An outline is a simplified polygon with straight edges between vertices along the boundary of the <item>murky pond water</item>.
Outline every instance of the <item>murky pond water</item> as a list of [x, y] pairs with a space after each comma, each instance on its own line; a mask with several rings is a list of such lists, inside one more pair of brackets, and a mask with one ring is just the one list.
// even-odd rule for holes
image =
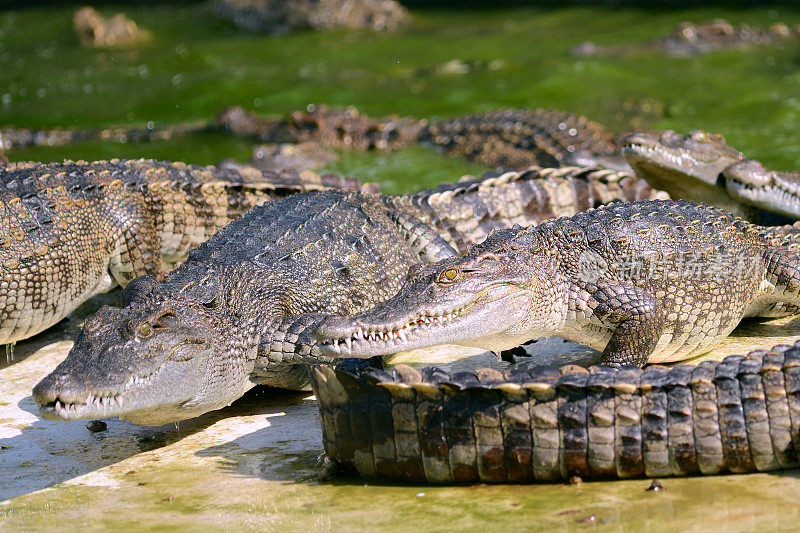
[[[584, 114], [620, 132], [635, 127], [688, 129], [697, 127], [723, 133], [734, 146], [776, 168], [791, 169], [800, 165], [797, 125], [800, 120], [800, 43], [676, 59], [647, 50], [622, 57], [570, 58], [566, 51], [580, 41], [614, 44], [643, 41], [666, 33], [682, 20], [703, 21], [717, 16], [762, 27], [777, 21], [799, 24], [800, 12], [777, 4], [757, 8], [669, 10], [527, 7], [457, 9], [412, 8], [413, 23], [392, 35], [353, 31], [302, 33], [278, 38], [242, 33], [212, 16], [207, 2], [103, 4], [104, 13], [123, 11], [154, 35], [150, 44], [114, 52], [82, 49], [69, 26], [73, 5], [0, 10], [0, 123], [29, 127], [97, 127], [210, 119], [225, 106], [239, 104], [258, 112], [282, 114], [314, 102], [354, 106], [370, 115], [396, 114], [434, 118], [507, 107], [554, 107]], [[666, 491], [648, 493], [649, 480], [560, 485], [440, 487], [366, 484], [355, 478], [320, 479], [321, 437], [313, 398], [258, 389], [227, 409], [173, 426], [146, 428], [110, 419], [107, 430], [91, 434], [81, 422], [65, 424], [38, 420], [30, 388], [64, 357], [83, 318], [114, 295], [92, 301], [54, 330], [17, 346], [12, 364], [0, 364], [0, 529], [101, 527], [152, 529], [168, 525], [187, 530], [218, 528], [270, 530], [359, 527], [402, 530], [503, 529], [522, 526], [532, 529], [773, 530], [798, 528], [798, 473], [662, 480]], [[143, 144], [85, 143], [73, 146], [11, 150], [10, 159], [149, 157], [209, 164], [227, 157], [248, 158], [251, 142], [206, 132], [165, 143]], [[383, 183], [387, 191], [407, 191], [485, 169], [415, 146], [392, 154], [345, 153], [330, 169]], [[744, 324], [713, 357], [800, 337], [800, 319]], [[537, 349], [573, 357], [574, 348], [551, 343]], [[471, 356], [459, 364], [475, 366], [491, 362], [487, 356]], [[431, 361], [435, 354], [414, 354], [415, 361]]]

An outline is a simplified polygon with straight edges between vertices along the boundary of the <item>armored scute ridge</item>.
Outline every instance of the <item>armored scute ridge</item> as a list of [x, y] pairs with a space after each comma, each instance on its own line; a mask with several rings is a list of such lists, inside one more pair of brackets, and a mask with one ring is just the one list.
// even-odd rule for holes
[[149, 274], [159, 277], [172, 265], [185, 259], [189, 251], [255, 205], [292, 193], [332, 187], [358, 189], [360, 185], [353, 180], [289, 172], [278, 174], [249, 169], [239, 171], [149, 160], [112, 160], [89, 162], [82, 161], [44, 164], [31, 162], [9, 163], [0, 168], [0, 343], [9, 343], [29, 337], [55, 324], [93, 295], [109, 290], [118, 284], [125, 285], [137, 276]]
[[104, 308], [88, 321], [67, 358], [34, 388], [33, 394], [43, 416], [62, 420], [119, 416], [140, 424], [158, 425], [195, 416], [230, 403], [255, 384], [297, 389], [309, 386], [306, 362], [333, 360], [322, 356], [310, 335], [325, 313], [353, 314], [383, 302], [400, 289], [413, 265], [455, 255], [478, 242], [494, 229], [537, 222], [563, 212], [581, 210], [601, 202], [655, 194], [629, 175], [604, 171], [568, 168], [531, 170], [451, 184], [409, 195], [383, 196], [331, 191], [290, 196], [253, 209], [192, 252], [184, 263], [158, 282], [150, 276], [139, 278], [123, 292], [124, 308]]
[[800, 466], [800, 341], [793, 346], [782, 345], [741, 356], [727, 356], [723, 361], [671, 367], [651, 366], [646, 369], [568, 366], [558, 369], [542, 367], [450, 373], [434, 367], [417, 370], [400, 364], [390, 373], [372, 368], [359, 374], [320, 365], [312, 370], [312, 386], [320, 408], [325, 452], [333, 462], [364, 477], [414, 482], [449, 483], [550, 481], [579, 476], [585, 479], [677, 476], [778, 470]]

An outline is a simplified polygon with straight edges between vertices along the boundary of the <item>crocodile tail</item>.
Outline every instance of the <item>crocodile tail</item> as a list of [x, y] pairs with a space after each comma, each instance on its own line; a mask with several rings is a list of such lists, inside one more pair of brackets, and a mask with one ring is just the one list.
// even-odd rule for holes
[[325, 366], [313, 367], [310, 379], [320, 407], [325, 450], [332, 461], [365, 477], [433, 483], [518, 482], [566, 479], [576, 475], [583, 478], [652, 477], [763, 471], [797, 467], [800, 448], [800, 341], [793, 346], [782, 345], [741, 356], [729, 356], [722, 361], [672, 367], [652, 366], [646, 369], [594, 367], [588, 370], [578, 367], [490, 370], [450, 373], [431, 367], [419, 371], [399, 364], [391, 374], [371, 369], [359, 375]]

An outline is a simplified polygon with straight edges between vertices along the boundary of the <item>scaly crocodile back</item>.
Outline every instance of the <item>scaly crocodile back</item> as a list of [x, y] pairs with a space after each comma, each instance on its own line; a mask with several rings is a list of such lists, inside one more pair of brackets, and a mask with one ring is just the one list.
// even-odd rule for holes
[[464, 253], [468, 246], [481, 242], [494, 230], [511, 227], [516, 224], [528, 226], [548, 219], [571, 215], [615, 201], [633, 202], [668, 197], [663, 193], [653, 190], [644, 182], [631, 173], [580, 167], [544, 168], [532, 167], [526, 170], [506, 173], [498, 175], [488, 174], [478, 179], [468, 179], [453, 183], [443, 184], [432, 190], [423, 190], [416, 194], [384, 197], [384, 202], [391, 208], [411, 214], [437, 231], [459, 252]]
[[[311, 174], [246, 172], [148, 160], [113, 160], [109, 161], [49, 163], [20, 162], [0, 166], [0, 330], [0, 343], [7, 343], [31, 336], [57, 322], [89, 297], [144, 274], [160, 275], [164, 266], [184, 259], [189, 250], [254, 206], [294, 192], [326, 188], [323, 179]], [[345, 179], [333, 185], [352, 186]]]

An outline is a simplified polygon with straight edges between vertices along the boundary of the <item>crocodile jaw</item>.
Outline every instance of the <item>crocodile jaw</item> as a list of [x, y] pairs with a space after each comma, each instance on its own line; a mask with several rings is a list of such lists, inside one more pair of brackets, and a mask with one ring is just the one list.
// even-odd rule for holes
[[[39, 406], [39, 415], [45, 419], [59, 421], [85, 420], [117, 416], [138, 424], [156, 426], [193, 417], [210, 409], [199, 411], [190, 408], [196, 386], [181, 387], [191, 381], [194, 386], [196, 381], [188, 379], [189, 374], [198, 373], [196, 369], [205, 369], [212, 350], [206, 348], [189, 362], [167, 361], [160, 367], [145, 376], [133, 375], [121, 386], [102, 390], [91, 390], [82, 384], [74, 383], [67, 379], [44, 379], [34, 388], [33, 396]], [[163, 403], [164, 397], [173, 398], [170, 404]]]
[[725, 170], [726, 186], [729, 194], [741, 202], [760, 209], [778, 213], [796, 219], [800, 219], [800, 183], [797, 173], [783, 172], [778, 172], [767, 169], [759, 162], [751, 160], [746, 160], [730, 166]]
[[743, 159], [743, 155], [721, 142], [711, 143], [707, 146], [693, 139], [697, 132], [684, 136], [668, 131], [660, 134], [646, 133], [635, 133], [625, 136], [622, 140], [622, 153], [637, 174], [648, 182], [652, 187], [666, 191], [672, 198], [693, 200], [713, 204], [726, 210], [737, 212], [741, 207], [738, 202], [720, 193], [724, 186], [723, 172], [725, 168]]
[[414, 311], [405, 315], [398, 314], [387, 320], [374, 320], [366, 316], [350, 318], [333, 317], [325, 321], [314, 335], [320, 342], [322, 354], [338, 357], [370, 357], [378, 355], [386, 355], [444, 344], [477, 347], [491, 351], [498, 352], [515, 347], [526, 341], [546, 334], [549, 330], [527, 324], [530, 313], [531, 299], [528, 292], [516, 290], [492, 300], [477, 299], [449, 308], [430, 308], [420, 312]]

